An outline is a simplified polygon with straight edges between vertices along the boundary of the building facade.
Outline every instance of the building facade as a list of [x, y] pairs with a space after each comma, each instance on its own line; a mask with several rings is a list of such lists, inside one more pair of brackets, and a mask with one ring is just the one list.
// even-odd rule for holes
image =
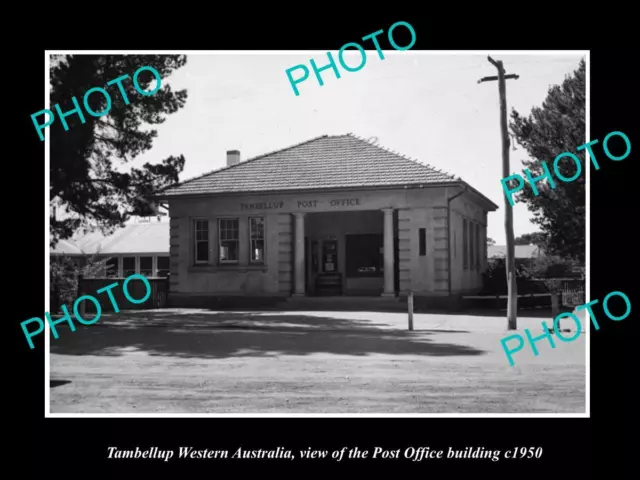
[[272, 297], [331, 295], [399, 296], [411, 292], [422, 297], [450, 297], [478, 290], [487, 260], [486, 241], [487, 213], [498, 208], [495, 204], [460, 179], [351, 135], [321, 137], [242, 162], [237, 151], [229, 151], [227, 167], [168, 188], [157, 197], [168, 206], [170, 221], [170, 298], [173, 305], [192, 305], [208, 298], [225, 296]]
[[114, 278], [125, 278], [135, 273], [150, 277], [167, 277], [170, 272], [169, 241], [169, 222], [164, 216], [149, 218], [133, 218], [124, 226], [105, 236], [97, 229], [88, 233], [80, 233], [67, 240], [61, 240], [50, 252], [52, 262], [70, 258], [80, 267], [84, 266], [89, 259], [96, 261], [104, 261], [104, 266], [100, 269], [96, 269], [95, 277]]

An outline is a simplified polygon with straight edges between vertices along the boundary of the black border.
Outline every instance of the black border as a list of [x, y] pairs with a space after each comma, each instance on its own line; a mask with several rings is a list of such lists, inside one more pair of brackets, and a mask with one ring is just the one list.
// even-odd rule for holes
[[[223, 13], [218, 5], [210, 4], [211, 12], [161, 12], [159, 6], [138, 6], [134, 11], [115, 5], [92, 16], [84, 9], [85, 22], [75, 23], [69, 15], [38, 11], [35, 16], [46, 18], [45, 24], [30, 23], [22, 39], [32, 44], [8, 43], [12, 52], [6, 57], [9, 100], [16, 103], [6, 141], [14, 153], [4, 161], [11, 171], [5, 178], [19, 187], [12, 202], [5, 193], [5, 237], [13, 237], [9, 245], [20, 253], [10, 256], [9, 294], [4, 303], [13, 310], [8, 316], [14, 339], [11, 360], [4, 366], [19, 380], [4, 385], [5, 397], [17, 401], [19, 415], [12, 415], [9, 441], [23, 459], [20, 470], [29, 477], [38, 470], [67, 477], [83, 477], [117, 473], [125, 478], [160, 473], [189, 475], [192, 467], [211, 477], [242, 472], [246, 468], [281, 472], [291, 467], [316, 470], [329, 466], [339, 469], [373, 469], [381, 475], [393, 474], [412, 466], [423, 475], [442, 473], [457, 479], [463, 470], [496, 478], [562, 478], [590, 473], [593, 460], [610, 463], [609, 473], [621, 469], [625, 440], [619, 436], [628, 421], [625, 417], [630, 376], [624, 374], [630, 360], [623, 340], [628, 338], [632, 316], [621, 322], [602, 321], [600, 331], [591, 330], [591, 419], [52, 419], [44, 419], [44, 343], [40, 340], [32, 352], [26, 343], [18, 322], [43, 313], [43, 260], [48, 261], [42, 238], [44, 144], [35, 136], [29, 115], [43, 108], [44, 49], [99, 49], [304, 49], [335, 50], [348, 42], [402, 20], [412, 24], [418, 36], [413, 50], [465, 49], [536, 50], [547, 49], [590, 50], [591, 139], [601, 139], [614, 129], [631, 135], [638, 92], [633, 52], [619, 49], [631, 43], [635, 29], [630, 25], [633, 15], [614, 9], [591, 15], [555, 4], [550, 8], [539, 5], [513, 6], [504, 12], [494, 5], [457, 6], [451, 13], [424, 3], [422, 12], [397, 12], [360, 3], [352, 16], [327, 4], [298, 4], [281, 13], [271, 10], [263, 14], [248, 7], [242, 14]], [[421, 445], [440, 448], [480, 445], [490, 448], [542, 445], [545, 454], [537, 461], [464, 462], [356, 461], [338, 463], [331, 461], [250, 461], [242, 462], [182, 461], [169, 463], [105, 460], [108, 445], [173, 447], [189, 444], [197, 448], [272, 447], [303, 448], [307, 446], [329, 449], [345, 446], [402, 448]], [[630, 244], [635, 234], [633, 199], [632, 155], [623, 162], [602, 161], [600, 171], [591, 170], [591, 298], [601, 298], [614, 289], [632, 295], [629, 270], [635, 256]]]

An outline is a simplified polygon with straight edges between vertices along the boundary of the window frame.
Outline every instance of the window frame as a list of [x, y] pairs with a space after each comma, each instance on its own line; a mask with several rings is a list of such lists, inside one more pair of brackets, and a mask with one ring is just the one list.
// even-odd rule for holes
[[475, 235], [475, 222], [469, 221], [469, 239], [468, 243], [469, 247], [469, 269], [474, 271], [475, 267], [475, 243], [474, 239]]
[[[193, 265], [205, 265], [210, 264], [211, 257], [210, 234], [210, 225], [209, 219], [205, 218], [192, 218], [193, 246]], [[206, 241], [207, 247], [207, 256], [205, 260], [198, 260], [198, 244]], [[198, 229], [198, 223], [203, 221], [206, 225], [207, 238], [204, 240], [198, 240], [197, 235], [199, 231], [203, 231]]]
[[453, 236], [453, 244], [454, 258], [457, 258], [457, 237], [456, 232], [454, 229]]
[[[218, 249], [218, 263], [221, 265], [235, 265], [239, 264], [240, 256], [240, 247], [241, 243], [240, 238], [240, 218], [232, 216], [217, 217], [217, 237], [218, 241], [217, 245]], [[235, 240], [237, 247], [237, 258], [234, 260], [223, 260], [221, 253], [222, 242], [225, 241], [226, 242], [231, 240], [227, 240], [229, 239], [222, 240], [221, 237], [222, 230], [221, 223], [230, 220], [234, 220], [236, 223], [237, 238]]]
[[[171, 264], [170, 255], [157, 255], [153, 258], [155, 259], [155, 265], [154, 275], [155, 277], [159, 277], [159, 271], [162, 270], [167, 270], [170, 274], [170, 268]], [[168, 261], [168, 268], [166, 269], [160, 269], [159, 266], [159, 262], [158, 262], [160, 258], [166, 258]]]
[[[384, 237], [383, 233], [353, 233], [345, 232], [344, 239], [344, 254], [345, 258], [344, 269], [344, 277], [349, 279], [370, 278], [380, 278], [384, 277], [384, 259], [380, 249], [384, 247]], [[370, 249], [371, 259], [374, 263], [375, 271], [358, 271], [358, 261], [363, 258], [362, 253], [365, 249], [361, 247], [359, 251], [360, 256], [351, 252], [368, 239], [368, 245], [375, 245], [376, 249]], [[320, 244], [322, 258], [324, 246]], [[320, 268], [324, 271], [324, 260]], [[375, 237], [376, 243], [372, 242]], [[331, 241], [335, 241], [332, 239], [325, 239]]]
[[[138, 264], [138, 268], [136, 273], [137, 273], [146, 277], [146, 278], [150, 278], [155, 277], [154, 260], [155, 255], [139, 255], [137, 260]], [[144, 275], [142, 272], [142, 259], [144, 258], [150, 258], [151, 260], [151, 267], [150, 272], [151, 272], [149, 276]]]
[[476, 250], [475, 261], [476, 262], [475, 266], [477, 270], [480, 270], [481, 263], [480, 260], [480, 253], [481, 237], [480, 232], [481, 228], [479, 223], [476, 223], [475, 226], [476, 233], [475, 246]]
[[[248, 217], [248, 230], [249, 252], [249, 263], [252, 264], [261, 265], [265, 264], [266, 254], [266, 216], [262, 215], [253, 215]], [[252, 220], [257, 219], [262, 220], [262, 237], [255, 239], [256, 240], [262, 240], [262, 260], [254, 260], [253, 257], [254, 251], [253, 247], [253, 243], [254, 239], [252, 235]]]
[[483, 242], [482, 246], [483, 250], [483, 262], [482, 269], [486, 268], [488, 260], [488, 255], [487, 234], [487, 226], [485, 223], [483, 226]]
[[[117, 256], [108, 256], [104, 264], [105, 278], [119, 278], [121, 277], [121, 256], [115, 255]], [[116, 266], [115, 271], [115, 275], [114, 277], [110, 277], [109, 274], [109, 268], [108, 266], [109, 260], [115, 260]]]
[[468, 269], [468, 222], [466, 218], [463, 218], [463, 269], [466, 270]]
[[424, 227], [419, 227], [418, 230], [418, 254], [421, 258], [422, 257], [426, 256], [427, 249], [426, 228]]
[[122, 278], [129, 278], [127, 277], [131, 275], [126, 275], [125, 266], [125, 260], [128, 258], [132, 258], [134, 262], [134, 274], [137, 274], [139, 270], [138, 267], [138, 260], [136, 255], [122, 255], [121, 258], [120, 265], [122, 276]]

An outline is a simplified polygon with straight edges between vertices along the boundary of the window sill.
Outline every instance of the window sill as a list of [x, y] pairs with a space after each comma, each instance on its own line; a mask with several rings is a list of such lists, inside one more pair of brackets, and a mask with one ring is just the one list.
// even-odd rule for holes
[[193, 265], [189, 267], [187, 271], [190, 273], [214, 273], [230, 271], [229, 272], [245, 273], [251, 271], [260, 271], [264, 272], [268, 271], [268, 267], [266, 264], [254, 265], [223, 264], [216, 265], [209, 264], [205, 265]]

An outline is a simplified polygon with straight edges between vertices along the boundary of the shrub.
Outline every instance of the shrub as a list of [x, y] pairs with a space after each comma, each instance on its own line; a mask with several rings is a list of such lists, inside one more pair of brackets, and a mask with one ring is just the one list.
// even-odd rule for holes
[[560, 291], [563, 281], [559, 278], [576, 278], [575, 270], [578, 266], [581, 270], [581, 264], [572, 259], [558, 256], [548, 256], [535, 259], [529, 268], [529, 271], [532, 277], [539, 279], [545, 284], [550, 291]]
[[537, 278], [568, 277], [574, 277], [573, 269], [580, 266], [580, 264], [574, 260], [567, 258], [556, 256], [548, 256], [535, 259], [530, 268], [531, 274]]
[[79, 276], [92, 277], [98, 276], [102, 273], [108, 258], [99, 259], [97, 253], [92, 255], [87, 255], [77, 258], [72, 258], [68, 256], [51, 257], [50, 266], [50, 313], [59, 313], [62, 304], [66, 304], [69, 309], [77, 297]]
[[[483, 273], [483, 287], [479, 295], [504, 295], [508, 293], [508, 289], [506, 271], [506, 258], [493, 258], [488, 262], [488, 267]], [[518, 294], [539, 293], [547, 293], [548, 291], [543, 282], [540, 281], [533, 275], [528, 262], [516, 259], [515, 271]]]

